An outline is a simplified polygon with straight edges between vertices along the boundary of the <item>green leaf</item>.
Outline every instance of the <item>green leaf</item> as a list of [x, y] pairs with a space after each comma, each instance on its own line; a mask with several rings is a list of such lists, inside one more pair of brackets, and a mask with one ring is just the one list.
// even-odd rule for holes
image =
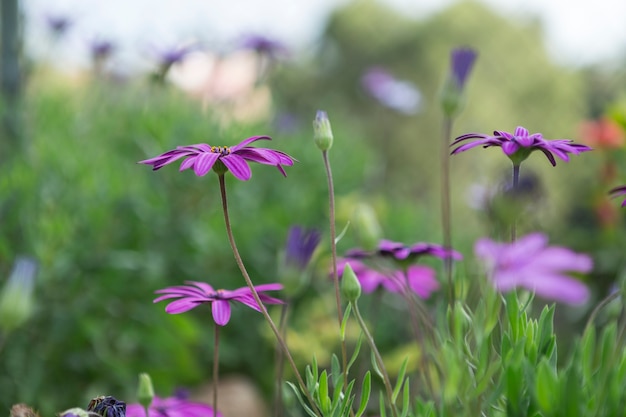
[[341, 366], [340, 367], [338, 356], [333, 353], [331, 357], [331, 375], [333, 383], [334, 386], [338, 385], [338, 380], [342, 377]]
[[410, 379], [407, 378], [406, 382], [404, 385], [403, 400], [403, 404], [402, 408], [401, 417], [407, 417], [408, 414], [410, 410], [410, 389], [409, 387]]
[[350, 225], [350, 222], [348, 221], [338, 236], [336, 236], [335, 240], [335, 244], [339, 243], [339, 241], [343, 238], [347, 231]]
[[560, 389], [557, 372], [548, 362], [544, 357], [539, 363], [537, 367], [535, 385], [535, 395], [538, 405], [545, 413], [550, 414], [554, 413], [559, 403]]
[[363, 335], [362, 337], [362, 333], [356, 344], [351, 358], [347, 365], [346, 374], [348, 374], [351, 367], [353, 365], [357, 358], [360, 351], [360, 349], [362, 345]]
[[371, 351], [371, 363], [375, 374], [382, 380], [384, 380], [383, 374], [380, 369], [378, 365], [378, 362], [375, 355], [373, 351]]
[[402, 387], [408, 363], [408, 356], [403, 362], [400, 368], [395, 386], [392, 393], [392, 401], [395, 403]]
[[331, 409], [331, 405], [330, 400], [328, 396], [328, 383], [326, 370], [323, 370], [321, 374], [319, 379], [318, 392], [319, 398], [318, 398], [322, 412], [326, 415], [326, 414], [330, 413]]
[[292, 389], [301, 405], [307, 414], [312, 417], [318, 417], [314, 411], [309, 407], [302, 397], [302, 396], [299, 389], [292, 383], [288, 381], [284, 382]]
[[352, 305], [353, 304], [349, 303], [348, 304], [344, 313], [343, 319], [340, 328], [341, 341], [345, 341], [345, 335], [347, 323], [351, 313]]
[[386, 411], [384, 395], [382, 391], [380, 391], [379, 394], [379, 405], [380, 417], [386, 417]]
[[360, 417], [364, 412], [366, 408], [369, 401], [371, 390], [371, 375], [369, 371], [367, 371], [364, 377], [363, 383], [361, 389], [361, 398], [360, 402], [359, 407], [354, 417]]

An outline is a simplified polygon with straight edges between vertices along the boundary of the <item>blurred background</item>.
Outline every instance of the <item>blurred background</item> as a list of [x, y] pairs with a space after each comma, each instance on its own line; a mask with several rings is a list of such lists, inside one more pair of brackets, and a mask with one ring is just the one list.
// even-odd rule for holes
[[[8, 282], [18, 258], [38, 265], [25, 291], [32, 294], [32, 305], [0, 332], [0, 410], [25, 401], [46, 414], [85, 404], [95, 395], [112, 395], [133, 403], [138, 372], [150, 372], [161, 397], [181, 387], [195, 390], [210, 382], [213, 332], [208, 308], [177, 316], [164, 314], [164, 305], [152, 305], [155, 290], [187, 280], [209, 281], [214, 287], [236, 288], [244, 285], [229, 249], [220, 208], [218, 185], [213, 174], [200, 178], [171, 166], [154, 173], [136, 162], [185, 144], [233, 145], [250, 136], [266, 134], [274, 139], [269, 145], [299, 159], [284, 179], [272, 168], [255, 166], [248, 184], [227, 177], [234, 232], [253, 279], [258, 283], [286, 280], [280, 260], [289, 227], [296, 224], [321, 230], [324, 236], [303, 291], [293, 297], [289, 343], [302, 367], [315, 355], [323, 365], [337, 349], [334, 302], [328, 275], [327, 190], [321, 156], [313, 144], [311, 123], [318, 108], [328, 112], [336, 138], [331, 153], [338, 203], [338, 228], [352, 223], [338, 250], [360, 245], [358, 215], [374, 212], [386, 238], [410, 244], [419, 241], [442, 243], [439, 214], [439, 160], [442, 118], [436, 97], [448, 71], [450, 50], [469, 45], [480, 54], [467, 86], [467, 105], [454, 126], [454, 136], [469, 132], [513, 131], [519, 124], [550, 139], [569, 138], [591, 145], [596, 150], [553, 167], [537, 152], [522, 165], [524, 217], [518, 233], [540, 230], [550, 234], [551, 242], [593, 255], [596, 267], [587, 280], [594, 294], [588, 307], [559, 310], [560, 332], [572, 335], [623, 271], [624, 214], [606, 192], [626, 182], [623, 130], [626, 126], [626, 4], [616, 0], [601, 0], [577, 6], [565, 1], [420, 1], [397, 0], [224, 2], [192, 0], [166, 1], [6, 0], [2, 2], [1, 63], [2, 85], [0, 153], [0, 283]], [[477, 149], [452, 157], [453, 231], [455, 247], [466, 255], [460, 273], [482, 279], [471, 255], [473, 242], [482, 235], [500, 237], [507, 213], [506, 194], [511, 165], [498, 149]], [[221, 338], [221, 367], [223, 375], [238, 375], [250, 382], [261, 398], [272, 398], [274, 344], [260, 314], [237, 307]], [[412, 337], [392, 296], [378, 302], [375, 332], [391, 364]]]

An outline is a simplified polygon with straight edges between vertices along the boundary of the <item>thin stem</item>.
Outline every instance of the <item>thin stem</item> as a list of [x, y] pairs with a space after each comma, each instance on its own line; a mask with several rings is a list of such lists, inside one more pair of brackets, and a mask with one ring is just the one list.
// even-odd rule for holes
[[[512, 194], [515, 199], [518, 192], [520, 172], [520, 164], [513, 164], [513, 185]], [[516, 229], [517, 213], [512, 221], [511, 228], [511, 242], [514, 242], [516, 239]]]
[[[329, 196], [329, 212], [330, 234], [331, 252], [333, 275], [333, 281], [334, 285], [337, 310], [338, 328], [340, 330], [343, 319], [343, 312], [341, 306], [341, 301], [337, 267], [337, 254], [336, 235], [335, 212], [335, 207], [334, 186], [331, 167], [328, 156], [328, 151], [322, 151], [322, 154], [327, 177]], [[344, 375], [343, 382], [343, 387], [346, 387], [348, 377], [347, 372], [347, 352], [345, 340], [342, 337], [341, 342], [342, 364], [342, 371]]]
[[225, 181], [223, 174], [218, 175], [222, 202], [223, 211], [226, 229], [230, 245], [234, 255], [237, 264], [247, 285], [251, 291], [252, 295], [274, 334], [288, 361], [294, 373], [299, 385], [317, 416], [322, 417], [313, 398], [309, 392], [300, 374], [285, 342], [260, 298], [243, 263], [235, 242], [229, 217], [228, 210]]
[[[453, 123], [453, 119], [449, 117], [445, 117], [443, 123], [443, 134], [441, 150], [441, 217], [443, 233], [443, 245], [448, 250], [452, 250], [451, 202], [450, 187], [450, 153], [449, 149]], [[444, 268], [449, 290], [449, 305], [454, 309], [456, 295], [452, 279], [452, 258], [448, 256], [444, 258]]]
[[[277, 346], [276, 353], [276, 381], [274, 405], [275, 410], [274, 415], [277, 417], [282, 417], [283, 413], [282, 392], [284, 368], [284, 357], [281, 349]], [[279, 329], [282, 336], [285, 341], [287, 340], [286, 333], [286, 328], [289, 305], [290, 305], [289, 300], [284, 304], [282, 305], [279, 323]]]
[[616, 299], [621, 295], [621, 291], [613, 291], [599, 303], [594, 309], [592, 313], [589, 317], [585, 326], [585, 333], [587, 332], [588, 328], [590, 328], [595, 320], [596, 317], [603, 308], [607, 306], [610, 302]]
[[393, 417], [397, 417], [398, 415], [397, 409], [393, 399], [393, 390], [391, 384], [390, 379], [383, 362], [382, 357], [376, 346], [375, 342], [366, 325], [360, 313], [357, 302], [352, 302], [352, 309], [361, 329], [365, 335], [370, 348], [374, 354], [377, 362], [378, 362], [378, 367], [382, 375], [387, 397]]
[[214, 385], [213, 394], [213, 417], [217, 417], [218, 401], [219, 372], [219, 324], [215, 323], [214, 351], [213, 364], [213, 387]]

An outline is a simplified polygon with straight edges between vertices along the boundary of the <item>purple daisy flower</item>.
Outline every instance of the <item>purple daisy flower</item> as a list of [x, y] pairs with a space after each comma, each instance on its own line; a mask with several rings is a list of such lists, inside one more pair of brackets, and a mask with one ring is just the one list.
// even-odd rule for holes
[[410, 290], [423, 299], [429, 298], [431, 294], [439, 288], [439, 282], [435, 279], [436, 273], [431, 267], [420, 265], [413, 265], [408, 267], [406, 273], [400, 270], [393, 270], [386, 272], [379, 271], [371, 268], [358, 260], [342, 259], [338, 263], [338, 275], [342, 277], [345, 266], [349, 263], [353, 269], [364, 293], [371, 293], [380, 288], [392, 293], [404, 293]]
[[486, 238], [477, 241], [474, 248], [476, 254], [485, 264], [494, 286], [498, 291], [507, 292], [519, 287], [532, 291], [542, 297], [570, 304], [582, 304], [589, 298], [589, 291], [585, 284], [569, 276], [568, 273], [573, 272], [588, 273], [592, 268], [593, 264], [592, 260], [588, 255], [576, 253], [564, 247], [547, 246], [548, 240], [546, 236], [540, 233], [533, 233], [519, 239], [512, 243], [498, 243]]
[[[609, 196], [610, 194], [613, 198], [617, 198], [617, 197], [626, 195], [626, 185], [622, 185], [614, 188], [609, 191]], [[621, 207], [626, 207], [626, 199], [622, 202]]]
[[565, 161], [569, 161], [568, 153], [575, 154], [591, 150], [593, 149], [585, 145], [572, 143], [574, 141], [567, 139], [558, 139], [550, 140], [544, 139], [541, 133], [529, 134], [528, 130], [520, 126], [518, 126], [513, 134], [502, 131], [495, 131], [492, 136], [484, 134], [474, 133], [469, 133], [458, 137], [452, 142], [451, 146], [455, 146], [466, 140], [476, 138], [478, 140], [458, 146], [450, 154], [456, 154], [478, 146], [485, 148], [492, 146], [497, 146], [501, 147], [504, 153], [512, 160], [515, 165], [518, 165], [529, 156], [532, 151], [538, 150], [542, 151], [554, 167], [556, 164], [555, 155]]
[[451, 258], [455, 260], [460, 260], [464, 257], [458, 252], [450, 249], [447, 249], [440, 245], [420, 242], [410, 246], [407, 246], [401, 243], [388, 240], [381, 240], [376, 251], [367, 251], [360, 249], [352, 249], [346, 252], [346, 257], [356, 259], [368, 258], [377, 256], [386, 257], [391, 257], [398, 261], [411, 260], [423, 255], [428, 255], [437, 257], [442, 259]]
[[320, 242], [321, 236], [320, 232], [315, 229], [304, 229], [299, 226], [292, 226], [289, 230], [286, 246], [285, 255], [285, 263], [288, 265], [292, 265], [301, 271], [304, 270], [310, 261], [314, 251]]
[[239, 43], [240, 47], [244, 49], [250, 49], [256, 51], [258, 54], [265, 55], [273, 59], [276, 59], [280, 57], [286, 57], [289, 53], [287, 47], [282, 42], [260, 35], [252, 34], [243, 37], [243, 38]]
[[[226, 325], [230, 319], [231, 311], [230, 301], [236, 301], [246, 305], [260, 312], [261, 308], [256, 302], [249, 287], [244, 287], [234, 290], [214, 290], [213, 287], [206, 283], [193, 281], [187, 281], [187, 285], [170, 287], [155, 291], [158, 294], [164, 294], [154, 299], [154, 303], [167, 299], [178, 298], [180, 299], [173, 301], [166, 306], [165, 311], [170, 314], [178, 314], [186, 312], [204, 303], [212, 303], [212, 313], [215, 323], [221, 326]], [[281, 300], [274, 298], [262, 293], [264, 291], [271, 291], [280, 290], [284, 287], [280, 284], [262, 284], [255, 287], [262, 302], [270, 304], [283, 304]]]
[[267, 136], [255, 136], [246, 139], [233, 147], [223, 146], [213, 146], [206, 144], [201, 144], [181, 146], [150, 159], [139, 161], [139, 163], [153, 166], [153, 170], [157, 170], [182, 158], [186, 158], [181, 164], [180, 171], [192, 168], [197, 176], [204, 176], [218, 164], [224, 164], [218, 168], [224, 167], [240, 180], [246, 181], [251, 178], [251, 170], [247, 161], [276, 166], [281, 173], [286, 176], [283, 166], [293, 166], [294, 159], [285, 153], [276, 150], [265, 148], [255, 148], [247, 145], [258, 140], [272, 140]]
[[[210, 406], [202, 403], [194, 402], [175, 396], [174, 397], [162, 398], [155, 396], [152, 401], [147, 416], [144, 407], [140, 404], [128, 404], [126, 411], [126, 417], [213, 417], [214, 409]], [[218, 412], [216, 415], [222, 417], [222, 414]]]
[[451, 53], [451, 74], [458, 88], [462, 90], [474, 64], [477, 54], [473, 49], [467, 47], [454, 49]]

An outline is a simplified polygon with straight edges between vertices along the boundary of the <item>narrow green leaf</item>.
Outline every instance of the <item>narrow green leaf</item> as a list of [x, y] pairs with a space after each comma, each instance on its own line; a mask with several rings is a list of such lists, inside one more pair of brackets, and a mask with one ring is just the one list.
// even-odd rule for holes
[[410, 410], [410, 389], [409, 387], [410, 379], [407, 378], [405, 383], [404, 385], [403, 400], [403, 404], [402, 408], [401, 417], [407, 417], [408, 414]]
[[378, 365], [376, 357], [373, 351], [369, 353], [371, 353], [371, 363], [375, 374], [382, 380], [384, 379], [383, 375]]
[[352, 355], [347, 365], [346, 374], [349, 374], [349, 371], [356, 360], [360, 351], [360, 349], [362, 345], [363, 335], [362, 337], [362, 333], [356, 344]]
[[321, 409], [324, 414], [328, 414], [330, 412], [331, 408], [330, 400], [328, 396], [328, 383], [326, 370], [323, 370], [320, 376], [319, 381], [318, 389], [319, 401]]
[[338, 356], [333, 353], [331, 357], [331, 377], [333, 382], [333, 386], [338, 384], [338, 379], [342, 378], [341, 365], [340, 367]]
[[338, 236], [336, 236], [335, 240], [335, 244], [336, 244], [343, 238], [347, 231], [350, 225], [350, 222], [348, 221], [343, 229]]
[[547, 415], [551, 415], [555, 410], [559, 402], [559, 394], [560, 388], [558, 378], [556, 371], [548, 362], [545, 358], [540, 361], [537, 367], [535, 385], [535, 396], [540, 407]]
[[299, 389], [292, 383], [286, 380], [286, 384], [292, 389], [301, 405], [307, 414], [312, 417], [318, 417], [315, 412], [311, 409], [303, 399]]
[[382, 391], [380, 391], [379, 394], [379, 405], [380, 417], [386, 417], [386, 412], [384, 395]]
[[349, 319], [352, 307], [352, 303], [348, 303], [348, 304], [344, 313], [344, 316], [341, 325], [340, 329], [341, 341], [345, 341], [345, 335], [348, 319]]
[[360, 402], [359, 407], [354, 417], [360, 417], [364, 412], [366, 408], [369, 401], [371, 390], [371, 375], [369, 371], [367, 371], [364, 377], [363, 383], [361, 389], [361, 398]]
[[395, 386], [392, 393], [392, 401], [395, 403], [402, 387], [408, 363], [408, 356], [403, 362], [400, 368]]

